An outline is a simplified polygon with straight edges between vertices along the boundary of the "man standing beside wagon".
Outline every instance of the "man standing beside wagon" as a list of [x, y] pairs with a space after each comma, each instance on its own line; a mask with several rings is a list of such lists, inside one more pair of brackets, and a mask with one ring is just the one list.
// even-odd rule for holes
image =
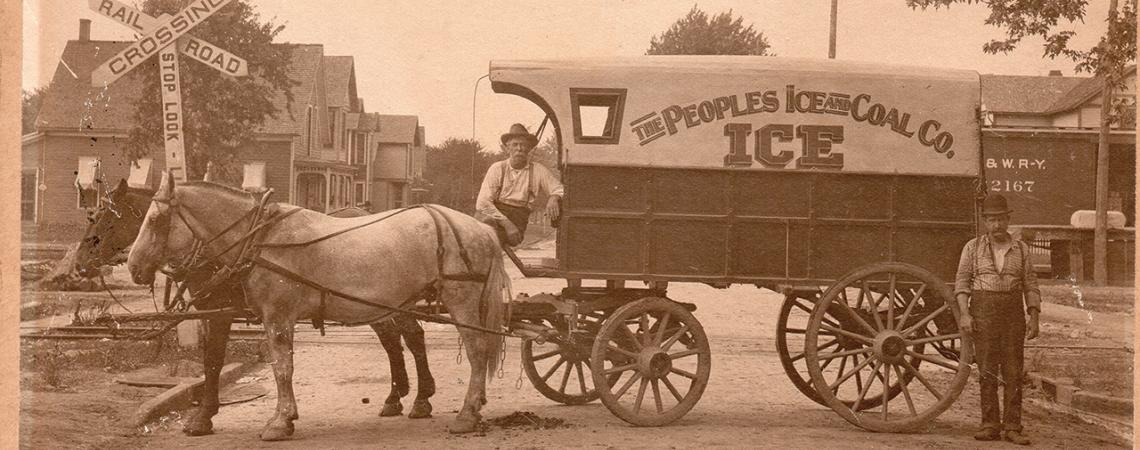
[[[982, 212], [986, 233], [968, 242], [962, 251], [956, 277], [955, 292], [961, 315], [960, 325], [963, 332], [972, 333], [976, 360], [980, 375], [982, 425], [974, 439], [985, 441], [1004, 439], [1019, 445], [1028, 445], [1032, 442], [1024, 435], [1021, 422], [1022, 378], [1024, 340], [1036, 338], [1039, 332], [1040, 293], [1029, 257], [1028, 244], [1012, 237], [1008, 232], [1011, 211], [1004, 197], [999, 194], [991, 194], [984, 199]], [[999, 407], [997, 392], [999, 384], [1003, 386], [1002, 402]]]

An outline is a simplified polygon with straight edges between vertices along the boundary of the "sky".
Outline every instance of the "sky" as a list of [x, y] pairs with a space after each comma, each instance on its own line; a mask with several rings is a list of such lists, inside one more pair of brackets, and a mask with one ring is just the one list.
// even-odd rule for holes
[[[323, 44], [326, 55], [354, 56], [358, 92], [368, 112], [418, 115], [429, 145], [437, 145], [449, 137], [476, 138], [486, 146], [498, 148], [498, 136], [518, 121], [534, 130], [544, 114], [525, 99], [492, 92], [488, 81], [475, 82], [487, 73], [490, 60], [600, 56], [635, 56], [644, 54], [653, 35], [659, 35], [696, 5], [710, 14], [729, 11], [764, 34], [776, 56], [827, 59], [830, 0], [654, 0], [591, 0], [536, 2], [512, 1], [370, 0], [250, 0], [263, 19], [286, 25], [279, 42]], [[1017, 51], [1002, 56], [982, 53], [983, 43], [1004, 36], [999, 28], [983, 25], [989, 10], [981, 5], [956, 5], [948, 9], [922, 11], [906, 8], [904, 0], [839, 0], [837, 30], [837, 59], [975, 70], [983, 74], [1046, 75], [1051, 69], [1075, 76], [1072, 61], [1043, 59], [1040, 39], [1024, 40]], [[48, 85], [67, 40], [77, 38], [79, 18], [92, 19], [92, 40], [132, 40], [124, 27], [87, 9], [87, 0], [23, 0], [23, 88], [28, 89]], [[1082, 49], [1093, 46], [1104, 32], [1108, 0], [1090, 0], [1085, 22], [1058, 26], [1077, 32], [1071, 43]]]

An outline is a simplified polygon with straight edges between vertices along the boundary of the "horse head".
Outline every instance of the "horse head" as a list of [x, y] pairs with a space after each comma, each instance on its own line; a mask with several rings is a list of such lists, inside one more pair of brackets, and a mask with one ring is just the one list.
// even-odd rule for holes
[[154, 196], [142, 222], [127, 259], [128, 268], [136, 284], [151, 284], [154, 280], [154, 273], [165, 264], [174, 264], [194, 252], [196, 242], [204, 243], [203, 253], [210, 257], [218, 256], [217, 263], [228, 263], [235, 252], [225, 253], [247, 228], [238, 225], [246, 223], [252, 208], [256, 206], [256, 201], [249, 193], [213, 183], [201, 181], [191, 181], [178, 186], [168, 171]]
[[123, 178], [118, 185], [108, 193], [99, 206], [88, 219], [89, 223], [78, 249], [76, 261], [76, 270], [81, 276], [90, 277], [97, 275], [99, 266], [120, 264], [125, 261], [125, 250], [131, 245], [140, 227], [153, 191], [129, 187]]

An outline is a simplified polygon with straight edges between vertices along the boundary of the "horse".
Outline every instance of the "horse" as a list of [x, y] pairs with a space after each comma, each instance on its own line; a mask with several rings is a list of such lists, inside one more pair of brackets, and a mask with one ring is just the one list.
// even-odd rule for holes
[[[155, 190], [129, 187], [124, 178], [103, 200], [92, 216], [77, 253], [76, 269], [79, 274], [89, 277], [97, 275], [100, 266], [121, 264], [126, 261], [126, 251], [137, 236], [145, 214], [155, 193]], [[415, 318], [398, 313], [389, 319], [371, 324], [388, 356], [392, 377], [391, 390], [379, 414], [383, 417], [396, 416], [404, 412], [401, 400], [410, 390], [401, 341], [401, 337], [414, 357], [418, 381], [416, 397], [408, 417], [414, 419], [431, 417], [432, 407], [430, 400], [435, 391], [435, 382], [428, 366], [423, 328]], [[207, 329], [212, 330], [203, 346], [203, 359], [206, 378], [199, 410], [185, 423], [184, 432], [190, 435], [204, 435], [212, 432], [211, 419], [218, 411], [218, 378], [223, 365], [231, 319], [214, 318], [205, 320]], [[357, 217], [370, 214], [361, 208], [349, 207], [328, 213], [334, 217]], [[168, 253], [167, 264], [183, 260], [186, 255]], [[242, 291], [227, 292], [231, 296], [244, 296]], [[191, 292], [198, 290], [191, 286]]]
[[[486, 404], [486, 381], [497, 367], [510, 280], [506, 273], [497, 236], [491, 228], [469, 216], [441, 206], [410, 208], [355, 218], [335, 218], [291, 205], [275, 204], [263, 210], [251, 193], [200, 180], [176, 184], [168, 172], [146, 215], [126, 261], [135, 284], [152, 285], [155, 272], [164, 262], [167, 254], [188, 252], [195, 242], [204, 243], [202, 254], [226, 267], [245, 267], [236, 273], [248, 307], [261, 318], [266, 333], [278, 395], [275, 411], [260, 433], [261, 440], [289, 439], [294, 431], [293, 421], [299, 417], [292, 387], [293, 363], [293, 326], [297, 320], [308, 318], [328, 319], [348, 324], [373, 322], [424, 296], [433, 296], [444, 305], [465, 342], [471, 370], [465, 402], [448, 430], [458, 434], [476, 430], [482, 406]], [[234, 249], [250, 243], [253, 257]], [[308, 242], [294, 242], [304, 236], [320, 236]], [[259, 211], [270, 211], [261, 222]]]

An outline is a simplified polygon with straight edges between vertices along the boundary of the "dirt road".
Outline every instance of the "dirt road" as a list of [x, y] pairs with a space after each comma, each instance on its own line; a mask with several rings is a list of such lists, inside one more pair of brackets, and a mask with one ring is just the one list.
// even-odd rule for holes
[[[699, 305], [695, 314], [709, 334], [713, 354], [712, 375], [702, 399], [688, 415], [671, 425], [659, 428], [634, 428], [617, 419], [598, 401], [584, 406], [561, 406], [541, 396], [520, 373], [518, 340], [510, 340], [504, 377], [493, 381], [488, 390], [489, 403], [483, 410], [484, 420], [522, 411], [565, 421], [565, 427], [553, 429], [490, 428], [481, 435], [450, 436], [445, 429], [460, 406], [468, 371], [467, 363], [456, 364], [458, 348], [455, 329], [428, 324], [429, 359], [438, 384], [433, 419], [379, 418], [378, 413], [389, 386], [388, 363], [375, 338], [367, 328], [341, 330], [321, 339], [306, 324], [296, 349], [295, 387], [300, 415], [293, 441], [263, 444], [256, 436], [271, 415], [276, 401], [271, 372], [266, 368], [250, 375], [269, 392], [264, 398], [224, 407], [214, 420], [216, 434], [203, 437], [184, 437], [177, 422], [130, 441], [130, 446], [189, 448], [257, 448], [458, 447], [486, 448], [577, 447], [658, 448], [662, 447], [921, 448], [975, 448], [1013, 445], [975, 442], [971, 437], [979, 420], [976, 376], [956, 403], [926, 430], [917, 434], [881, 434], [858, 430], [831, 411], [808, 400], [791, 385], [781, 367], [773, 344], [780, 296], [748, 286], [718, 290], [703, 285], [671, 284], [669, 296]], [[1036, 448], [1057, 448], [1123, 446], [1102, 430], [1026, 404], [1025, 423]], [[515, 292], [557, 292], [562, 281], [515, 279]]]

